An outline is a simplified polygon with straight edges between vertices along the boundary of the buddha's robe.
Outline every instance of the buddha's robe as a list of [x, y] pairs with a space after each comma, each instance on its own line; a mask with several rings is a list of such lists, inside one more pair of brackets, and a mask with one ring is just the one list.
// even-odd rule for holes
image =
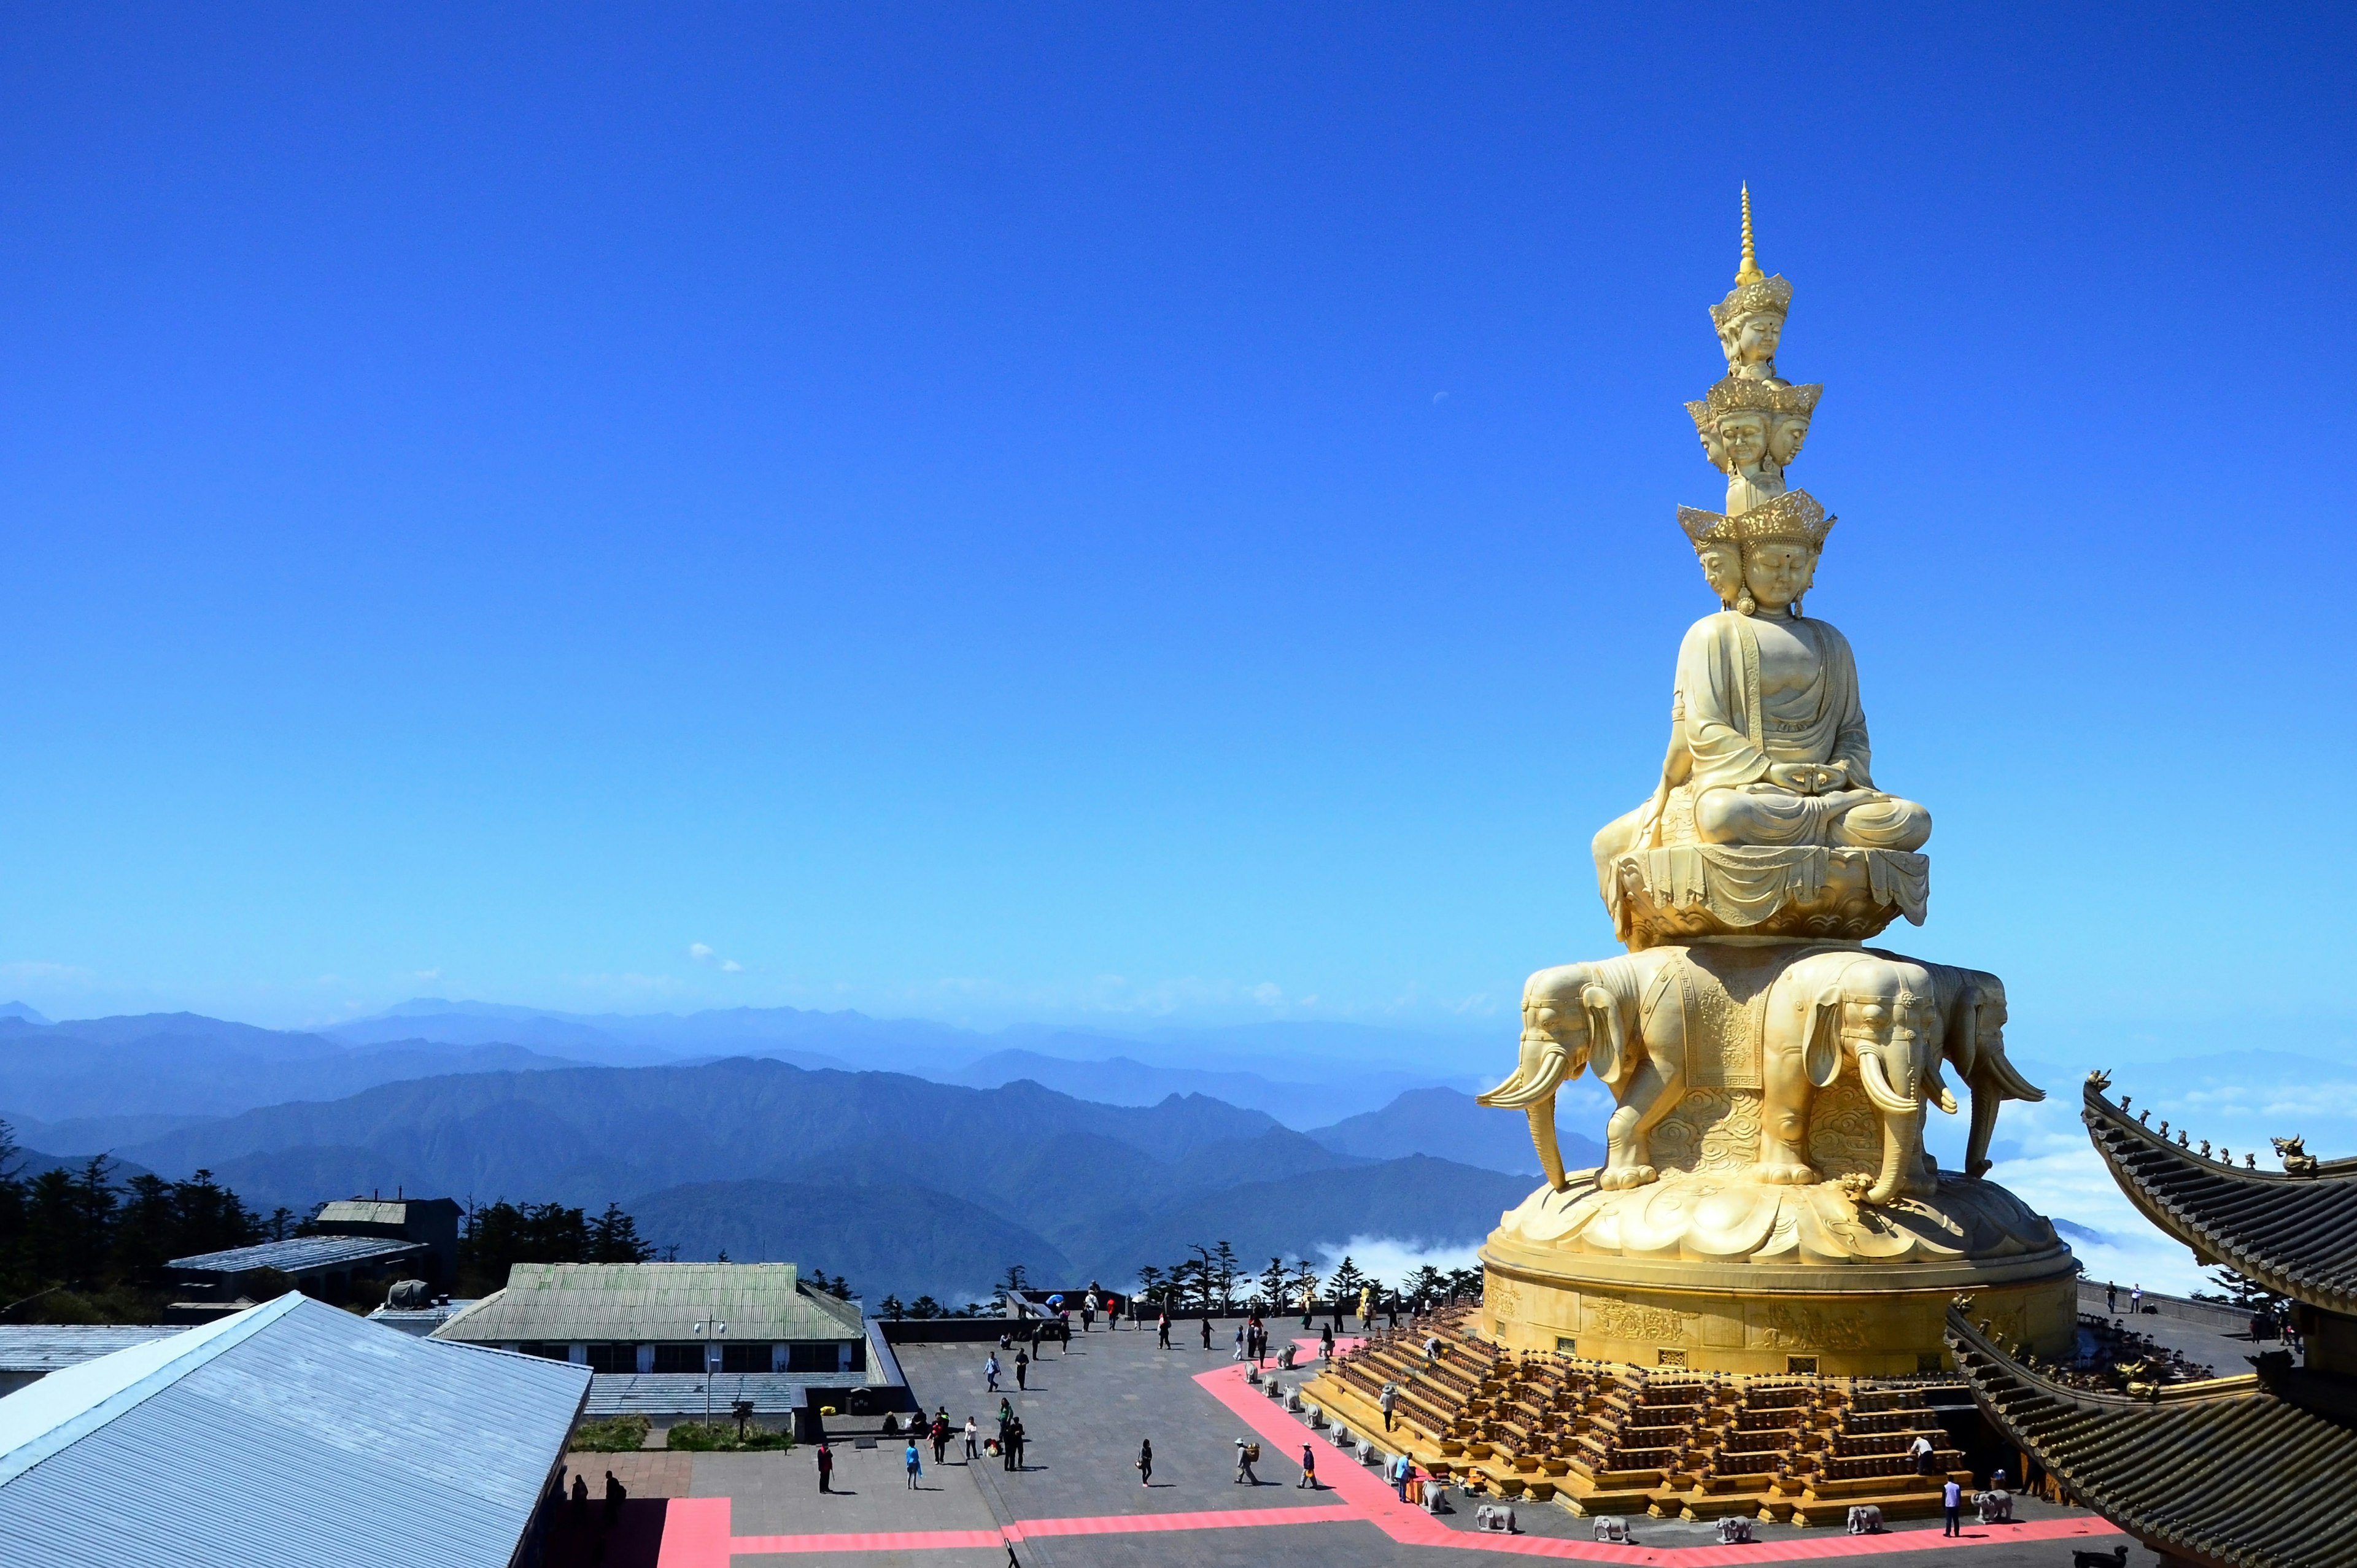
[[[1673, 733], [1659, 785], [1652, 800], [1605, 827], [1593, 844], [1600, 877], [1609, 890], [1612, 865], [1624, 854], [1659, 844], [1695, 842], [1759, 846], [1821, 845], [1912, 850], [1928, 839], [1932, 822], [1925, 808], [1872, 788], [1869, 745], [1852, 650], [1845, 637], [1828, 622], [1790, 618], [1776, 622], [1813, 657], [1813, 670], [1804, 681], [1783, 691], [1763, 692], [1759, 631], [1750, 617], [1724, 610], [1695, 623], [1680, 644], [1673, 705]], [[1803, 794], [1767, 780], [1771, 764], [1846, 764], [1849, 788], [1821, 794]]]

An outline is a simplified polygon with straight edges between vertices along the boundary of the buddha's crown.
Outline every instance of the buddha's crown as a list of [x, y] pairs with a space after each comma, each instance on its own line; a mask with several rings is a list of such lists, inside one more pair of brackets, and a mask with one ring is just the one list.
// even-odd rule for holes
[[1748, 380], [1729, 375], [1713, 386], [1704, 399], [1684, 403], [1698, 429], [1710, 427], [1727, 413], [1739, 411], [1804, 416], [1812, 414], [1822, 392], [1822, 384], [1794, 385], [1784, 382]]
[[1747, 184], [1742, 192], [1742, 231], [1740, 262], [1733, 290], [1717, 305], [1710, 308], [1715, 324], [1723, 329], [1752, 314], [1764, 311], [1781, 317], [1787, 313], [1793, 288], [1781, 275], [1770, 276], [1763, 274], [1756, 263]]
[[1722, 542], [1746, 545], [1770, 542], [1798, 542], [1820, 551], [1835, 521], [1804, 490], [1794, 489], [1782, 493], [1736, 517], [1687, 507], [1678, 508], [1678, 522], [1696, 548]]

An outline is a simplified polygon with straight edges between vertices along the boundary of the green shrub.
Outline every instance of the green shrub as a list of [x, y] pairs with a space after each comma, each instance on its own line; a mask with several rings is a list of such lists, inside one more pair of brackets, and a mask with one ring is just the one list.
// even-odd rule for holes
[[643, 1445], [651, 1429], [651, 1422], [644, 1415], [630, 1414], [586, 1421], [577, 1428], [570, 1444], [571, 1449], [577, 1452], [615, 1453], [636, 1451]]
[[791, 1432], [772, 1430], [749, 1423], [740, 1443], [734, 1421], [716, 1421], [708, 1423], [698, 1421], [682, 1421], [669, 1428], [668, 1444], [672, 1449], [695, 1451], [727, 1451], [789, 1450], [794, 1445]]

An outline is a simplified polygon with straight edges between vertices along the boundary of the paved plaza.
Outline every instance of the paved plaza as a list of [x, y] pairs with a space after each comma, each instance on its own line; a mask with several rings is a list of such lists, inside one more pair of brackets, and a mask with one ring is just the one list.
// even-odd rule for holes
[[[933, 1466], [927, 1447], [920, 1489], [907, 1487], [899, 1440], [836, 1447], [835, 1495], [821, 1496], [808, 1447], [787, 1454], [578, 1455], [594, 1488], [609, 1465], [632, 1490], [633, 1552], [608, 1551], [608, 1568], [1004, 1568], [1010, 1557], [1026, 1568], [1190, 1568], [1279, 1563], [1336, 1568], [1467, 1563], [1534, 1557], [1691, 1568], [1715, 1564], [1943, 1554], [1975, 1568], [2070, 1568], [2073, 1549], [2108, 1552], [2126, 1541], [2093, 1515], [2023, 1500], [2016, 1526], [1968, 1526], [1962, 1541], [1943, 1541], [1938, 1521], [1905, 1521], [1878, 1538], [1761, 1524], [1754, 1545], [1717, 1547], [1711, 1525], [1641, 1518], [1626, 1547], [1592, 1541], [1592, 1522], [1548, 1504], [1519, 1505], [1520, 1536], [1477, 1534], [1471, 1502], [1456, 1497], [1457, 1512], [1437, 1518], [1398, 1503], [1388, 1487], [1247, 1383], [1224, 1342], [1207, 1352], [1183, 1333], [1171, 1351], [1158, 1351], [1150, 1332], [1078, 1335], [1069, 1356], [1049, 1348], [1022, 1393], [1002, 1384], [1028, 1436], [1026, 1468], [1011, 1474], [995, 1458]], [[961, 1427], [969, 1413], [993, 1434], [999, 1397], [985, 1391], [985, 1345], [906, 1345], [898, 1351], [915, 1397]], [[1260, 1442], [1259, 1486], [1235, 1482], [1236, 1439]], [[1320, 1489], [1298, 1487], [1303, 1442], [1314, 1443]], [[1153, 1485], [1141, 1486], [1134, 1466], [1141, 1439], [1155, 1446]], [[2150, 1568], [2157, 1559], [2130, 1543], [2129, 1564]]]

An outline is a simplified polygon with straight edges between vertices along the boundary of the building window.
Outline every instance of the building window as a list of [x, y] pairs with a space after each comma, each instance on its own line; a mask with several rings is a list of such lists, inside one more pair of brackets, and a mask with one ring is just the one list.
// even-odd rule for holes
[[527, 1342], [520, 1345], [519, 1349], [525, 1354], [562, 1361], [568, 1360], [570, 1357], [570, 1344], [559, 1342]]
[[834, 1342], [807, 1342], [791, 1344], [789, 1348], [787, 1370], [794, 1372], [834, 1372], [841, 1366], [839, 1346]]
[[637, 1372], [637, 1348], [635, 1344], [609, 1343], [595, 1343], [587, 1346], [587, 1363], [594, 1372], [607, 1374], [630, 1374]]
[[1559, 1336], [1555, 1339], [1555, 1350], [1562, 1354], [1577, 1354], [1577, 1337]]
[[1657, 1366], [1684, 1368], [1688, 1365], [1687, 1351], [1682, 1348], [1657, 1348]]
[[1819, 1358], [1815, 1356], [1787, 1356], [1787, 1375], [1816, 1375], [1819, 1371]]
[[862, 1337], [850, 1342], [850, 1355], [847, 1366], [847, 1370], [864, 1372], [866, 1369], [866, 1340]]
[[721, 1352], [721, 1370], [729, 1373], [770, 1373], [773, 1366], [773, 1350], [769, 1342], [756, 1343], [724, 1343]]
[[705, 1371], [705, 1346], [701, 1343], [659, 1344], [654, 1347], [654, 1372], [698, 1374]]

